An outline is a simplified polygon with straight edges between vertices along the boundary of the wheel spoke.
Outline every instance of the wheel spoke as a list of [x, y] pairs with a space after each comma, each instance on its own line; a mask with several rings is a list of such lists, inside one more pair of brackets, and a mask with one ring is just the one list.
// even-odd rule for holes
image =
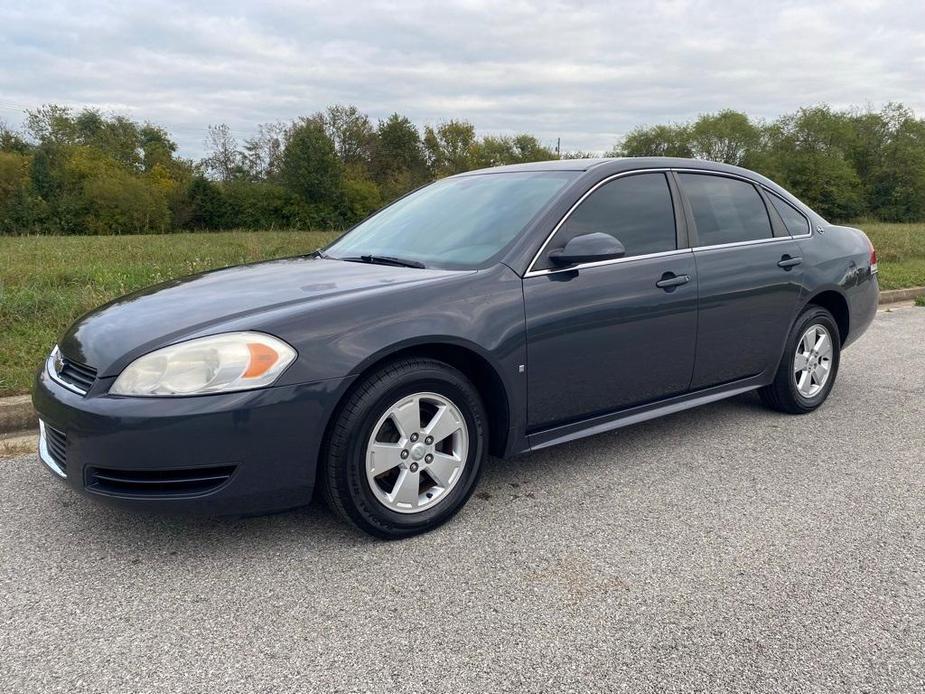
[[432, 463], [428, 465], [426, 469], [428, 473], [439, 486], [446, 488], [451, 484], [460, 465], [460, 461], [454, 457], [444, 454], [436, 453]]
[[809, 330], [804, 336], [802, 340], [803, 352], [807, 354], [811, 352], [815, 346], [816, 338], [816, 330]]
[[403, 449], [400, 444], [375, 442], [370, 445], [369, 450], [368, 462], [371, 472], [377, 476], [393, 468], [402, 462], [400, 455]]
[[800, 372], [805, 370], [807, 365], [808, 359], [806, 355], [802, 353], [798, 352], [795, 356], [794, 361], [794, 372]]
[[406, 504], [412, 507], [417, 506], [419, 498], [420, 476], [420, 472], [412, 472], [408, 469], [402, 469], [392, 491], [392, 498], [395, 503], [400, 504]]
[[440, 406], [436, 413], [428, 424], [425, 430], [426, 434], [433, 437], [435, 445], [454, 433], [461, 428], [461, 424], [454, 416], [446, 406]]
[[818, 338], [815, 343], [813, 349], [817, 355], [822, 354], [826, 350], [831, 351], [828, 334], [823, 331], [818, 331]]
[[797, 387], [800, 392], [805, 395], [808, 395], [811, 383], [811, 379], [808, 371], [802, 371], [798, 379], [797, 383]]
[[420, 427], [420, 399], [416, 396], [395, 406], [390, 413], [393, 420], [402, 438], [406, 439], [413, 433], [419, 431]]
[[819, 362], [817, 369], [817, 380], [821, 386], [825, 381], [829, 373], [831, 366], [831, 361], [827, 360], [823, 360]]

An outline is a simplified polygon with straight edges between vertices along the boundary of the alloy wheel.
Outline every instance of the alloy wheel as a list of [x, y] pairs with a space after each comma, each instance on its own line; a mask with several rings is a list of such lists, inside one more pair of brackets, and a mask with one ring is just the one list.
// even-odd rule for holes
[[446, 497], [460, 479], [469, 453], [469, 437], [466, 421], [458, 407], [446, 396], [430, 392], [422, 392], [401, 398], [385, 411], [374, 427], [367, 444], [365, 461], [368, 484], [377, 500], [392, 511], [408, 514], [420, 512], [432, 507]]
[[793, 365], [794, 379], [798, 392], [805, 398], [812, 398], [819, 394], [825, 386], [829, 378], [832, 368], [833, 347], [831, 335], [825, 327], [819, 324], [814, 324], [806, 330], [797, 344]]

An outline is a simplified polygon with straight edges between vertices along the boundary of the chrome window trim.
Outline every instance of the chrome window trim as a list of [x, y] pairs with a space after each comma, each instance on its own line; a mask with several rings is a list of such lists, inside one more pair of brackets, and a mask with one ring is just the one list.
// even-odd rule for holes
[[757, 239], [753, 240], [710, 245], [711, 246], [697, 246], [690, 249], [697, 252], [708, 250], [715, 250], [738, 247], [745, 246], [760, 245], [779, 242], [791, 241], [795, 237], [788, 236], [784, 237], [775, 237], [768, 239]]
[[56, 370], [54, 364], [56, 355], [58, 351], [57, 347], [54, 349], [46, 360], [45, 369], [48, 376], [57, 384], [69, 390], [82, 396], [86, 396], [88, 391], [82, 389], [61, 379]]
[[67, 478], [66, 473], [54, 460], [50, 455], [47, 446], [45, 424], [40, 418], [39, 423], [39, 431], [38, 452], [40, 461], [48, 467], [53, 473], [62, 478]]
[[692, 253], [694, 249], [688, 248], [682, 248], [673, 250], [606, 260], [583, 263], [560, 268], [551, 268], [539, 270], [530, 270], [524, 276], [524, 278], [534, 277], [591, 268], [601, 267], [641, 260]]
[[810, 233], [803, 235], [791, 235], [784, 237], [774, 237], [706, 246], [692, 246], [656, 253], [575, 265], [565, 268], [534, 270], [535, 265], [552, 239], [578, 206], [582, 204], [586, 198], [603, 185], [622, 177], [644, 173], [688, 173], [712, 175], [740, 180], [762, 188], [771, 194], [778, 195], [773, 190], [764, 184], [735, 173], [693, 168], [678, 168], [666, 167], [637, 169], [617, 173], [603, 179], [589, 189], [569, 208], [550, 233], [532, 259], [523, 278], [533, 277], [583, 269], [591, 267], [599, 267], [633, 260], [680, 254], [687, 251], [700, 251], [772, 243], [811, 237], [813, 233], [813, 224], [809, 223]]
[[[561, 227], [582, 202], [600, 187], [616, 179], [630, 175], [642, 173], [668, 173], [671, 168], [653, 168], [649, 169], [638, 169], [616, 173], [601, 180], [584, 193], [566, 212], [555, 226], [532, 259], [523, 277], [535, 276], [542, 274], [551, 274], [550, 269], [542, 270], [533, 270], [534, 266], [552, 239]], [[602, 263], [612, 263], [612, 260], [571, 266], [566, 270], [575, 270], [588, 265], [598, 265]], [[681, 249], [674, 249], [666, 252], [674, 252]], [[632, 256], [626, 260], [642, 256]], [[551, 272], [557, 272], [562, 270], [556, 269]]]

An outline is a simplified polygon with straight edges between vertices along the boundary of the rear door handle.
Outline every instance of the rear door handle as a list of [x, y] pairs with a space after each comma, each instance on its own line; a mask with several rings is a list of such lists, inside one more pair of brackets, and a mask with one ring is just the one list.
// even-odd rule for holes
[[691, 280], [688, 275], [675, 275], [672, 273], [665, 273], [660, 280], [655, 283], [657, 287], [670, 291], [673, 288], [687, 283]]
[[798, 265], [802, 263], [803, 260], [802, 257], [791, 257], [785, 254], [777, 264], [780, 267], [787, 270]]

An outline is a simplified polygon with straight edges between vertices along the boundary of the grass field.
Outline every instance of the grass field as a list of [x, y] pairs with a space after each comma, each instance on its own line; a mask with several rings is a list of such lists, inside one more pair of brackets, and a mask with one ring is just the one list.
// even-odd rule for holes
[[[45, 237], [0, 237], [0, 396], [28, 392], [33, 373], [61, 332], [81, 314], [119, 295], [178, 276], [244, 262], [307, 253], [334, 238], [337, 234], [318, 232], [239, 232], [134, 236]], [[878, 250], [881, 288], [886, 289], [925, 285], [925, 224], [860, 223], [860, 227], [868, 233]]]
[[925, 223], [911, 224], [895, 224], [862, 222], [855, 225], [865, 231], [874, 245], [878, 255], [880, 289], [895, 289], [925, 286]]
[[335, 233], [262, 231], [132, 236], [0, 237], [0, 396], [23, 393], [29, 390], [35, 369], [62, 332], [80, 315], [117, 296], [173, 278], [219, 267], [271, 258], [307, 253], [333, 239]]

